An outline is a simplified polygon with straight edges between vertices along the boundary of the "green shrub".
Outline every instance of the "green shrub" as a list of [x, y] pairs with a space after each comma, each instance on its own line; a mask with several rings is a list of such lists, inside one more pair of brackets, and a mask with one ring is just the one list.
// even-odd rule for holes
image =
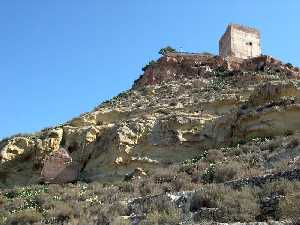
[[143, 70], [141, 71], [145, 71], [150, 67], [156, 64], [156, 61], [152, 60], [151, 61], [141, 69]]
[[290, 63], [286, 63], [286, 66], [291, 69], [293, 68], [293, 65]]
[[208, 154], [207, 150], [206, 152], [205, 150], [204, 152], [198, 155], [197, 155], [190, 159], [188, 159], [182, 162], [184, 163], [181, 164], [186, 165], [192, 165], [200, 161], [201, 160], [206, 159]]
[[159, 50], [159, 54], [164, 55], [168, 53], [176, 52], [176, 49], [175, 49], [170, 46], [168, 46]]
[[212, 183], [214, 181], [215, 177], [215, 164], [211, 163], [207, 169], [205, 171], [202, 176], [202, 180], [206, 183]]
[[201, 52], [200, 54], [207, 56], [214, 56], [212, 53], [208, 52]]

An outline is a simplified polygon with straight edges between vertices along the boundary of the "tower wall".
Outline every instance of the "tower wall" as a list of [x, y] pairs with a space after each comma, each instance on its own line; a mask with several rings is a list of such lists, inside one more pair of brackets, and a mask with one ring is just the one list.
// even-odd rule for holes
[[255, 29], [242, 26], [238, 25], [229, 25], [226, 31], [220, 40], [219, 44], [219, 48], [220, 56], [225, 57], [230, 56], [245, 59], [260, 56], [261, 54], [260, 40], [260, 36], [259, 32]]

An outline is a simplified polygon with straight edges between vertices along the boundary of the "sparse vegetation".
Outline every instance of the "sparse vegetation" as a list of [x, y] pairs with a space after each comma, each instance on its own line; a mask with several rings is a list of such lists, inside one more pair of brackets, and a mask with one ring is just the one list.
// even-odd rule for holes
[[[140, 224], [174, 225], [193, 218], [196, 222], [248, 222], [292, 219], [296, 220], [299, 213], [300, 184], [295, 177], [284, 180], [273, 176], [293, 172], [300, 166], [299, 151], [299, 133], [293, 121], [297, 116], [299, 99], [294, 95], [300, 84], [296, 79], [288, 84], [286, 89], [277, 84], [279, 80], [294, 76], [291, 71], [292, 65], [266, 60], [252, 62], [250, 58], [242, 63], [229, 59], [223, 60], [219, 56], [209, 57], [193, 53], [189, 54], [182, 53], [152, 61], [142, 69], [155, 68], [154, 77], [147, 80], [147, 76], [142, 76], [134, 85], [133, 89], [123, 92], [102, 104], [91, 113], [84, 113], [66, 126], [60, 126], [59, 134], [50, 130], [58, 127], [44, 129], [40, 135], [13, 139], [8, 147], [8, 140], [0, 141], [0, 148], [5, 150], [0, 159], [15, 158], [0, 165], [0, 224], [21, 224], [20, 221], [33, 225], [48, 224], [58, 224], [73, 225], [77, 224], [130, 225], [135, 215], [141, 220]], [[42, 165], [44, 154], [54, 149], [54, 147], [66, 147], [75, 161], [79, 160], [84, 166], [76, 182], [69, 184], [15, 185], [15, 181], [21, 180], [19, 184], [37, 183]], [[160, 50], [160, 54], [165, 55], [176, 50], [169, 46]], [[262, 84], [275, 80], [274, 85], [255, 89], [258, 84]], [[291, 117], [285, 114], [286, 110], [294, 112]], [[268, 95], [261, 101], [256, 101], [261, 95]], [[286, 128], [282, 120], [282, 116], [288, 120]], [[250, 66], [248, 71], [242, 68]], [[259, 69], [261, 62], [264, 68]], [[272, 62], [274, 67], [268, 68]], [[260, 182], [264, 177], [268, 178]]]
[[286, 63], [286, 66], [291, 69], [293, 68], [293, 65], [290, 63]]
[[195, 193], [192, 199], [190, 209], [193, 212], [198, 211], [203, 208], [214, 208], [218, 209], [217, 213], [215, 216], [215, 220], [221, 222], [246, 221], [254, 221], [259, 212], [259, 206], [256, 202], [256, 197], [254, 191], [250, 189], [234, 190], [224, 186], [220, 185], [211, 184], [205, 186]]
[[164, 55], [168, 53], [171, 53], [176, 52], [176, 49], [175, 49], [170, 46], [168, 46], [159, 50], [159, 54]]
[[[131, 213], [124, 202], [136, 197], [143, 196], [162, 195], [166, 193], [179, 192], [185, 190], [197, 190], [193, 196], [188, 211], [197, 212], [204, 208], [212, 208], [212, 214], [214, 221], [224, 222], [247, 221], [254, 221], [258, 218], [282, 220], [280, 219], [295, 218], [299, 213], [299, 195], [300, 185], [298, 181], [278, 181], [266, 184], [262, 187], [247, 187], [240, 189], [233, 189], [222, 184], [226, 181], [243, 177], [251, 167], [256, 168], [256, 163], [248, 163], [256, 160], [256, 151], [267, 151], [267, 146], [274, 146], [275, 141], [264, 140], [253, 140], [253, 144], [258, 142], [261, 148], [253, 148], [252, 144], [248, 144], [219, 150], [213, 149], [206, 151], [179, 164], [167, 164], [162, 168], [158, 168], [142, 179], [106, 184], [96, 182], [88, 184], [83, 183], [60, 185], [55, 184], [47, 185], [35, 185], [17, 188], [3, 189], [0, 194], [0, 204], [2, 208], [0, 212], [0, 221], [7, 224], [18, 224], [17, 221], [21, 219], [31, 224], [37, 224], [41, 222], [51, 224], [65, 223], [71, 225], [77, 220], [85, 223], [120, 224], [128, 224], [129, 220], [123, 219], [119, 216], [127, 216]], [[142, 220], [141, 224], [176, 224], [183, 217], [183, 211], [165, 198], [161, 197], [152, 203], [144, 206], [143, 210], [146, 214], [146, 218]], [[261, 206], [263, 199], [277, 195], [282, 196], [274, 209], [274, 213], [266, 213]], [[285, 145], [293, 148], [299, 144], [290, 144], [293, 139]], [[206, 219], [198, 215], [193, 219], [201, 221]], [[273, 154], [275, 150], [269, 152]], [[266, 214], [263, 218], [262, 213]]]
[[40, 213], [34, 209], [27, 209], [25, 210], [16, 212], [16, 213], [10, 215], [5, 222], [6, 222], [6, 225], [20, 225], [29, 224], [33, 224], [42, 220], [42, 216], [41, 213]]
[[141, 69], [143, 70], [141, 71], [146, 71], [146, 70], [154, 65], [155, 65], [156, 61], [152, 60], [151, 61]]

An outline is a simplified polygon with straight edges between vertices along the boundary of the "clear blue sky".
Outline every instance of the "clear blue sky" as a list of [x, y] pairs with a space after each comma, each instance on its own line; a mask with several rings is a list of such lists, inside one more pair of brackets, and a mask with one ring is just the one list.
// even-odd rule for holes
[[184, 51], [200, 52], [205, 51], [217, 53], [218, 41], [227, 24], [231, 22], [254, 26], [261, 30], [263, 52], [299, 66], [300, 62], [300, 32], [299, 28], [300, 16], [300, 0], [253, 0], [249, 1], [239, 0], [211, 0], [207, 1], [193, 0], [95, 0], [81, 1], [59, 0], [28, 0], [24, 1], [10, 0], [1, 0], [0, 5], [0, 72], [1, 82], [0, 95], [1, 99], [0, 122], [0, 138], [19, 132], [31, 132], [63, 122], [84, 112], [89, 111], [104, 100], [108, 99], [122, 91], [130, 88], [133, 82], [141, 73], [141, 69], [149, 60], [158, 58], [157, 51], [162, 47], [170, 45], [176, 48], [182, 46]]

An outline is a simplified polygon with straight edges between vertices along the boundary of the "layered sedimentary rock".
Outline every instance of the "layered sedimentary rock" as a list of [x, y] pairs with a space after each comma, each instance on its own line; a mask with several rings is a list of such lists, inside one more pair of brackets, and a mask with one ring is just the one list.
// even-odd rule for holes
[[268, 56], [264, 56], [245, 60], [206, 55], [169, 53], [147, 68], [144, 74], [134, 83], [133, 88], [96, 107], [93, 111], [86, 113], [59, 126], [45, 129], [34, 134], [25, 136], [19, 135], [0, 141], [0, 154], [1, 164], [0, 168], [1, 182], [7, 184], [22, 184], [39, 182], [45, 159], [54, 152], [61, 148], [67, 149], [74, 162], [78, 164], [78, 169], [91, 180], [101, 180], [122, 179], [137, 168], [151, 169], [169, 162], [178, 162], [211, 148], [217, 148], [229, 146], [258, 137], [271, 137], [300, 132], [299, 69]]

